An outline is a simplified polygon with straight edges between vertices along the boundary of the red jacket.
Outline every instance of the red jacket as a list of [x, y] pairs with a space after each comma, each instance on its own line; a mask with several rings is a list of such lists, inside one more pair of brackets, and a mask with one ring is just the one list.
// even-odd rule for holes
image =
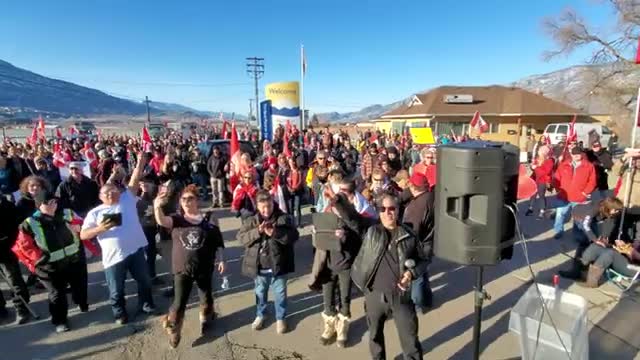
[[231, 208], [234, 211], [239, 211], [243, 203], [244, 199], [248, 196], [250, 201], [255, 205], [255, 201], [256, 197], [257, 189], [253, 183], [247, 185], [243, 184], [238, 184], [235, 189], [233, 193]]
[[[11, 250], [17, 256], [18, 260], [26, 266], [32, 274], [35, 272], [35, 268], [38, 263], [44, 259], [44, 252], [37, 244], [34, 238], [26, 231], [20, 229], [15, 242]], [[88, 239], [81, 242], [92, 254], [96, 256], [100, 255], [100, 249]], [[73, 225], [82, 226], [83, 219], [74, 214], [73, 218], [69, 223], [69, 225]], [[84, 251], [81, 247], [80, 251]]]
[[568, 161], [560, 163], [556, 171], [555, 180], [559, 198], [571, 202], [585, 202], [587, 199], [587, 195], [591, 194], [596, 188], [596, 176], [595, 169], [592, 163], [588, 162], [584, 156], [579, 165], [574, 170], [572, 163]]
[[554, 164], [554, 159], [547, 158], [542, 164], [537, 166], [533, 171], [532, 177], [536, 182], [538, 184], [549, 184], [551, 183]]

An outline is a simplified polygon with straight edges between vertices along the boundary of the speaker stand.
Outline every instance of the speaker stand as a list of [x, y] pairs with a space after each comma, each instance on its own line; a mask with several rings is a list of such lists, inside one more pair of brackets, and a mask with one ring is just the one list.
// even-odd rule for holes
[[475, 315], [473, 333], [473, 360], [479, 360], [480, 350], [480, 336], [481, 332], [482, 310], [484, 300], [491, 300], [491, 298], [483, 288], [483, 266], [477, 266], [477, 273], [476, 284], [474, 292], [475, 298], [474, 308], [475, 310]]

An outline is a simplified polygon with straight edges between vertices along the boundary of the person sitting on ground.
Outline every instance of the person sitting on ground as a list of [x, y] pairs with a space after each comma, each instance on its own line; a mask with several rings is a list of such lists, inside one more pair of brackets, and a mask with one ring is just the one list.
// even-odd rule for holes
[[[597, 241], [593, 243], [586, 249], [582, 255], [581, 260], [582, 265], [588, 266], [588, 271], [585, 286], [593, 288], [598, 287], [603, 274], [609, 268], [624, 276], [633, 277], [637, 271], [628, 268], [629, 264], [640, 265], [640, 222], [636, 222], [635, 239], [633, 243], [628, 243], [617, 238], [611, 246], [604, 241]], [[640, 208], [630, 208], [629, 211], [637, 213], [640, 212]]]
[[[574, 238], [578, 245], [572, 267], [569, 271], [560, 271], [559, 274], [564, 277], [577, 280], [581, 278], [583, 268], [586, 264], [580, 261], [584, 256], [584, 252], [589, 248], [595, 245], [603, 247], [608, 247], [612, 239], [618, 235], [615, 232], [619, 218], [620, 212], [623, 207], [622, 202], [616, 198], [610, 197], [593, 204], [591, 203], [581, 204], [574, 207], [572, 215], [574, 220], [574, 225], [573, 232]], [[592, 248], [591, 252], [596, 251]]]

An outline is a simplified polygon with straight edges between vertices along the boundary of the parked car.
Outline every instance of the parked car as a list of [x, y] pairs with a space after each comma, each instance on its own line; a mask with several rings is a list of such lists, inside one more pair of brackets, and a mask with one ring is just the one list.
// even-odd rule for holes
[[[207, 158], [211, 155], [214, 146], [218, 146], [223, 154], [229, 155], [230, 147], [230, 140], [219, 139], [215, 140], [210, 140], [197, 146], [200, 148], [201, 153], [205, 154]], [[239, 141], [240, 147], [240, 151], [244, 152], [249, 154], [252, 160], [256, 160], [257, 156], [257, 153], [251, 142], [242, 140]]]
[[[604, 125], [597, 123], [575, 123], [574, 128], [577, 134], [577, 141], [582, 143], [587, 147], [589, 143], [589, 133], [592, 131], [596, 131], [600, 138], [600, 142], [606, 146], [612, 134], [612, 131]], [[569, 129], [570, 123], [553, 123], [547, 125], [543, 134], [548, 134], [552, 145], [556, 145], [561, 141], [566, 139]]]

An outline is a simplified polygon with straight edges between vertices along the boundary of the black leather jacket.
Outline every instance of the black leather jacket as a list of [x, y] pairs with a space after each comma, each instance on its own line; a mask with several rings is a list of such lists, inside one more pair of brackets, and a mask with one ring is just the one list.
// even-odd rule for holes
[[[335, 203], [335, 207], [347, 227], [361, 235], [362, 244], [351, 269], [351, 276], [354, 283], [361, 291], [371, 291], [370, 287], [385, 252], [386, 234], [384, 227], [378, 220], [365, 217], [357, 213], [353, 207], [343, 195], [339, 194]], [[414, 280], [423, 275], [427, 268], [427, 255], [423, 254], [422, 248], [419, 244], [413, 231], [407, 225], [398, 225], [398, 230], [392, 242], [397, 248], [400, 267], [399, 272], [411, 271]], [[415, 261], [415, 267], [411, 269], [405, 267], [405, 260], [411, 260]]]

